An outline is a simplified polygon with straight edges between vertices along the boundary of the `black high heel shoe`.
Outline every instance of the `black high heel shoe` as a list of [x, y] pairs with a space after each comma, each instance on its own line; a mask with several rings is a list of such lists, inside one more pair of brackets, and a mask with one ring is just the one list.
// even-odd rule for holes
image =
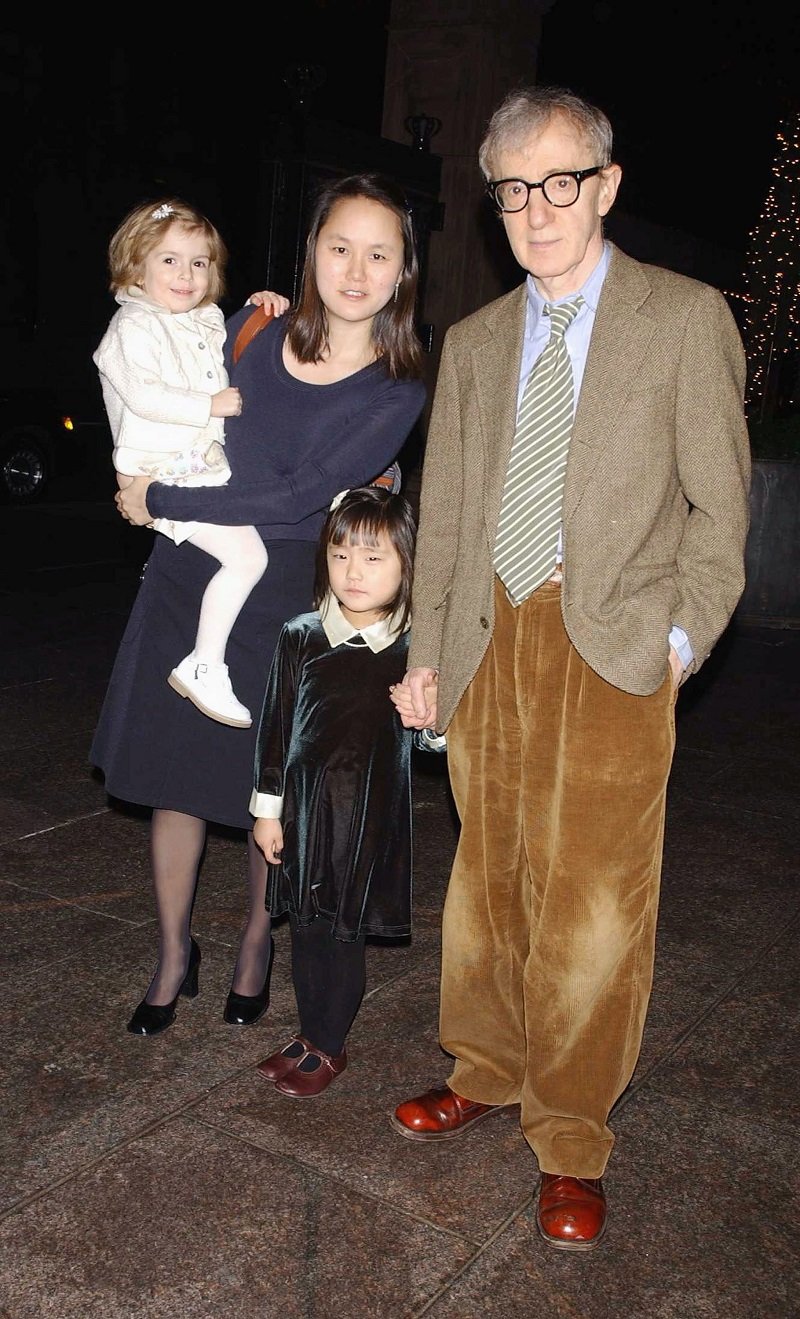
[[269, 957], [265, 979], [262, 991], [258, 995], [250, 996], [240, 995], [231, 989], [228, 994], [223, 1014], [223, 1019], [227, 1024], [238, 1025], [251, 1025], [258, 1021], [265, 1013], [269, 1005], [269, 989], [270, 975], [274, 951], [274, 941], [271, 936]]
[[201, 960], [201, 949], [192, 936], [188, 968], [176, 996], [170, 1003], [163, 1005], [150, 1004], [143, 1000], [139, 1003], [127, 1025], [127, 1030], [133, 1034], [150, 1036], [159, 1034], [172, 1024], [175, 1018], [175, 1008], [179, 997], [195, 998], [199, 992], [198, 973]]

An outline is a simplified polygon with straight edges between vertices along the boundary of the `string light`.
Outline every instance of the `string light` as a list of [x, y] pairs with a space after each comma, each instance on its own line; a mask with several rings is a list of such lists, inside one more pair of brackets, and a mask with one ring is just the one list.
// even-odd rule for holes
[[794, 382], [787, 382], [787, 359], [793, 358], [800, 347], [800, 213], [800, 111], [795, 111], [781, 121], [776, 136], [775, 153], [771, 170], [772, 177], [758, 222], [750, 233], [744, 278], [745, 292], [741, 297], [744, 307], [742, 333], [748, 360], [748, 377], [746, 404], [749, 415], [772, 415], [781, 392], [783, 403], [797, 404], [799, 389], [796, 371]]

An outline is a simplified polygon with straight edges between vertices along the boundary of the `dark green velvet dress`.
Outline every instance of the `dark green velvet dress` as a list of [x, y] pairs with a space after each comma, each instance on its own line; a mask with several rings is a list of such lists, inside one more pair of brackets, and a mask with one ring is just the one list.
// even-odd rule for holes
[[316, 611], [292, 619], [282, 628], [271, 668], [256, 750], [255, 791], [283, 798], [282, 821], [284, 847], [281, 865], [269, 866], [268, 905], [274, 917], [290, 912], [304, 925], [320, 915], [331, 921], [333, 936], [349, 942], [362, 934], [405, 938], [411, 931], [411, 730], [404, 728], [389, 697], [389, 686], [402, 680], [407, 668], [408, 631], [376, 654], [359, 636], [332, 647]]

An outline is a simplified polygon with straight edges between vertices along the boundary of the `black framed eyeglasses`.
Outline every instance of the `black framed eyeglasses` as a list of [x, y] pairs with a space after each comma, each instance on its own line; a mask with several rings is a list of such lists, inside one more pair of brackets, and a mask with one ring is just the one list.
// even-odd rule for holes
[[491, 199], [501, 212], [511, 213], [523, 210], [527, 205], [531, 191], [541, 189], [546, 202], [556, 207], [567, 207], [576, 203], [579, 197], [582, 181], [598, 174], [605, 167], [597, 166], [586, 169], [551, 173], [541, 181], [532, 183], [521, 179], [488, 180], [486, 187]]

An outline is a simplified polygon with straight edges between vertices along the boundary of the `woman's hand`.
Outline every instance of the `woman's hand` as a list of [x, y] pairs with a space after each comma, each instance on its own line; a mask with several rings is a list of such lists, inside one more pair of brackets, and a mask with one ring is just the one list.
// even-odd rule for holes
[[124, 489], [120, 489], [115, 497], [115, 504], [122, 517], [134, 525], [141, 526], [152, 526], [152, 518], [147, 508], [146, 499], [146, 494], [152, 478], [143, 476], [136, 476]]
[[290, 303], [288, 299], [282, 295], [267, 290], [252, 293], [246, 302], [256, 306], [264, 306], [269, 310], [271, 310], [274, 316], [279, 316], [289, 309]]

